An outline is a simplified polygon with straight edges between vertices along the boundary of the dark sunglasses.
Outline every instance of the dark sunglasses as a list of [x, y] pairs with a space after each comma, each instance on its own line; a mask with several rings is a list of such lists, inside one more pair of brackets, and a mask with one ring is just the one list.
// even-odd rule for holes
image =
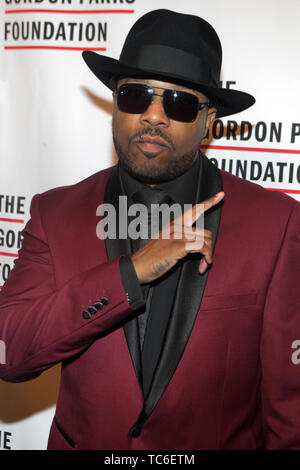
[[[191, 122], [195, 120], [200, 109], [211, 106], [210, 102], [199, 102], [198, 98], [193, 94], [173, 89], [153, 86], [142, 84], [129, 83], [120, 86], [117, 90], [117, 104], [119, 109], [124, 112], [134, 114], [143, 114], [152, 102], [154, 96], [162, 96], [164, 109], [165, 113], [170, 119], [183, 122]], [[160, 89], [164, 90], [162, 94], [155, 93], [154, 89]]]

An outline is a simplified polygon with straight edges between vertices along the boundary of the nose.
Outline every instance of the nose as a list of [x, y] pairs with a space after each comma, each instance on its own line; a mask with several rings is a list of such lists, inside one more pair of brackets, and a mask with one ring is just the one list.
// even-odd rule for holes
[[163, 104], [163, 100], [162, 95], [154, 94], [152, 101], [148, 107], [142, 115], [141, 113], [140, 119], [143, 124], [155, 126], [168, 127], [169, 123], [169, 119], [164, 110]]

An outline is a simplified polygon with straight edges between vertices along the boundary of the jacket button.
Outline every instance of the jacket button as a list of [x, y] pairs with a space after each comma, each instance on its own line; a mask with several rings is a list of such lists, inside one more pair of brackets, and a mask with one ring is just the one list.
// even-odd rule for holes
[[103, 296], [102, 298], [101, 296], [101, 302], [104, 304], [102, 305], [107, 305], [109, 303], [109, 299], [105, 296]]
[[135, 425], [135, 426], [131, 428], [130, 433], [131, 437], [136, 438], [140, 436], [142, 431], [141, 426], [139, 425]]
[[94, 305], [97, 310], [99, 310], [103, 308], [103, 303], [99, 301], [96, 301]]
[[97, 312], [97, 308], [94, 306], [89, 306], [87, 310], [88, 310], [88, 312], [92, 314], [92, 315], [96, 313]]
[[87, 320], [91, 318], [91, 314], [88, 310], [84, 310], [82, 313], [83, 318]]

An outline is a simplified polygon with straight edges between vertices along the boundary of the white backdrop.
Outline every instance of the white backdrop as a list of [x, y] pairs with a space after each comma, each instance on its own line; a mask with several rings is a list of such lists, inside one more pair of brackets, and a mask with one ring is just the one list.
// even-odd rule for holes
[[[257, 97], [256, 105], [242, 113], [215, 121], [205, 144], [205, 152], [219, 167], [255, 182], [271, 190], [283, 191], [300, 201], [300, 93], [299, 32], [300, 4], [299, 0], [253, 0], [249, 2], [241, 0], [185, 0], [1, 0], [0, 19], [0, 258], [0, 287], [6, 281], [20, 247], [20, 232], [28, 219], [29, 204], [33, 195], [56, 186], [72, 184], [115, 162], [111, 136], [111, 92], [98, 81], [83, 62], [80, 51], [89, 48], [117, 58], [129, 28], [143, 14], [152, 9], [166, 8], [185, 13], [196, 14], [210, 22], [219, 34], [223, 48], [222, 85], [247, 91]], [[0, 380], [0, 449], [45, 449], [59, 387], [59, 365], [32, 382], [11, 385]]]

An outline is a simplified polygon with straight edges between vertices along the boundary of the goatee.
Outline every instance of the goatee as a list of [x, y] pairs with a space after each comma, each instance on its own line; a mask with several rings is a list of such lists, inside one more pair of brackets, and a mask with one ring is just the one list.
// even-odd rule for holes
[[113, 133], [113, 140], [116, 152], [119, 159], [119, 163], [122, 168], [134, 178], [146, 184], [157, 184], [169, 181], [183, 174], [190, 169], [193, 164], [194, 163], [199, 151], [199, 144], [189, 152], [175, 159], [170, 159], [164, 167], [149, 168], [136, 165], [134, 159], [130, 156], [128, 152], [124, 151]]

